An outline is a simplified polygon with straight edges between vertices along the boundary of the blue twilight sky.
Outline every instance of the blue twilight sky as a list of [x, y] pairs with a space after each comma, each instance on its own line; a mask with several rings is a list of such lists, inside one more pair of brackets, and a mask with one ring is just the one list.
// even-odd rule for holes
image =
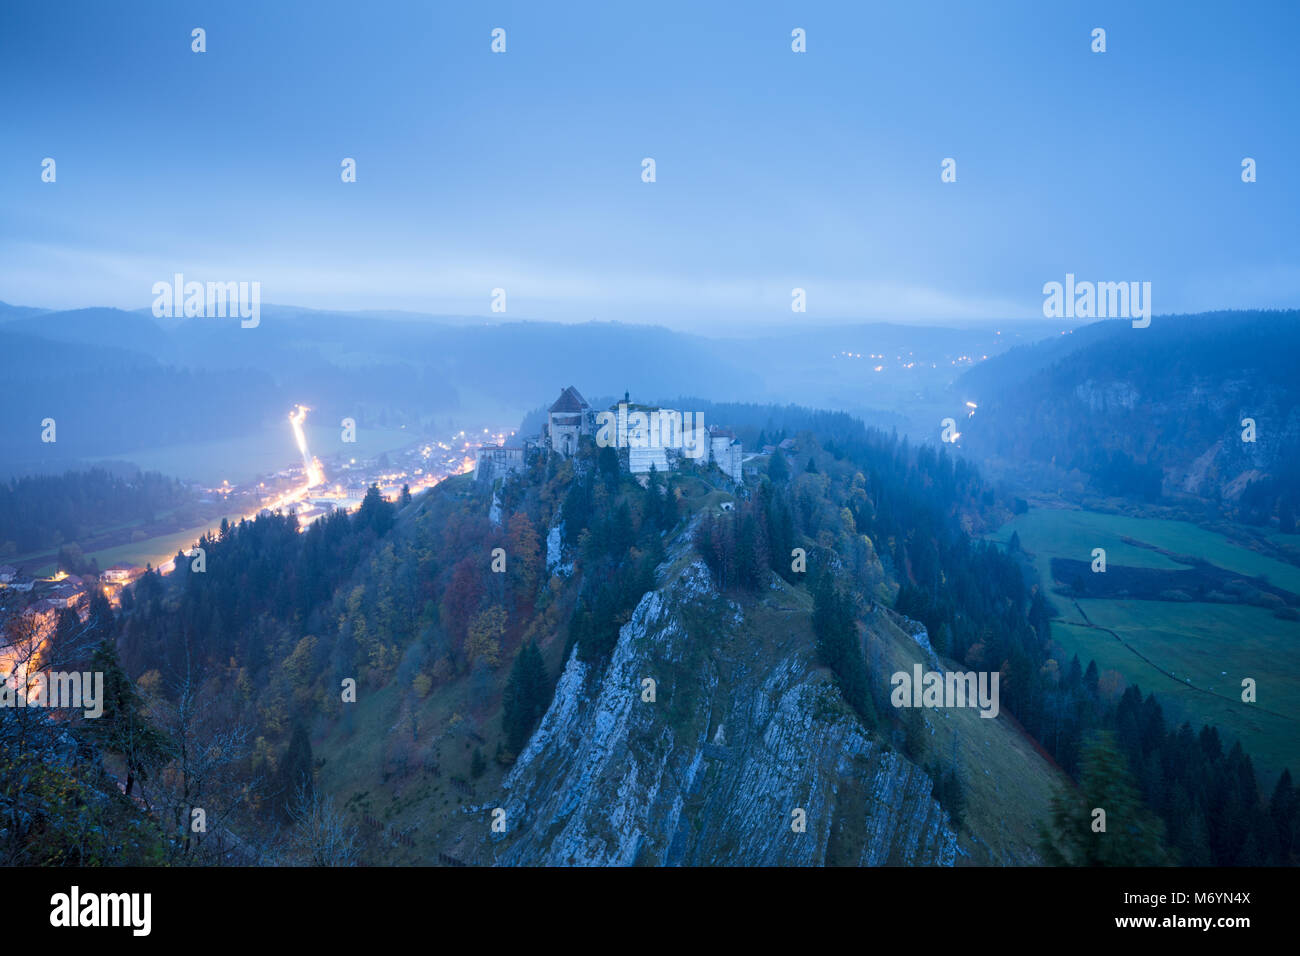
[[[791, 288], [807, 289], [809, 321], [1041, 318], [1043, 283], [1074, 272], [1079, 279], [1151, 281], [1155, 312], [1300, 305], [1300, 180], [1292, 168], [1300, 154], [1300, 3], [843, 2], [462, 3], [247, 0], [243, 2], [5, 0], [0, 6], [0, 300], [53, 307], [149, 305], [152, 284], [182, 271], [189, 280], [260, 280], [263, 302], [486, 315], [494, 286], [507, 289], [508, 318], [647, 321], [706, 330], [791, 321]], [[358, 183], [340, 182], [342, 158], [357, 159]], [[191, 53], [191, 28], [207, 29], [207, 53]], [[1242, 157], [1258, 161], [1258, 183], [1241, 182]], [[1090, 52], [1092, 28], [1107, 29], [1107, 53]], [[507, 53], [490, 52], [492, 28], [507, 30]], [[957, 183], [940, 183], [943, 158], [957, 160]], [[642, 157], [657, 160], [657, 183], [641, 182]], [[807, 30], [807, 53], [790, 51], [792, 28]], [[57, 160], [57, 182], [41, 183], [43, 158]]]

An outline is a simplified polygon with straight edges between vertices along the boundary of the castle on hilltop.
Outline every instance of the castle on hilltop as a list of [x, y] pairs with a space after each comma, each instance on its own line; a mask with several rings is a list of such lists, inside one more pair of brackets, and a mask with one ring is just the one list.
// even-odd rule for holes
[[635, 475], [646, 475], [653, 469], [661, 474], [680, 469], [689, 462], [704, 467], [711, 463], [738, 484], [743, 482], [743, 446], [731, 430], [704, 425], [702, 413], [687, 413], [631, 402], [629, 394], [604, 411], [596, 411], [575, 387], [567, 386], [548, 410], [545, 422], [536, 438], [512, 439], [501, 445], [482, 445], [475, 452], [475, 480], [522, 470], [534, 452], [568, 458], [578, 454], [586, 440], [598, 447], [613, 446], [618, 453], [621, 467]]
[[570, 457], [577, 452], [582, 437], [594, 434], [595, 415], [590, 405], [574, 386], [569, 386], [562, 390], [560, 396], [550, 407], [541, 438], [552, 451], [564, 457]]

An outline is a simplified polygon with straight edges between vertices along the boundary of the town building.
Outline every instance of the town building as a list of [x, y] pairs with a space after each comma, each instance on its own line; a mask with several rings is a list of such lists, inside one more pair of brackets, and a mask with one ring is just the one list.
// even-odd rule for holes
[[128, 563], [119, 562], [101, 573], [99, 581], [101, 589], [111, 604], [115, 608], [120, 606], [121, 592], [128, 586], [144, 575], [146, 569], [139, 567], [135, 567]]
[[74, 608], [84, 601], [88, 601], [89, 596], [86, 588], [78, 578], [68, 578], [55, 583], [45, 591], [44, 597], [50, 604], [63, 608]]
[[108, 585], [122, 585], [130, 583], [143, 574], [145, 569], [134, 567], [130, 563], [119, 562], [101, 573], [100, 578], [101, 582]]
[[61, 603], [50, 599], [43, 598], [34, 602], [24, 609], [24, 615], [28, 617], [34, 622], [38, 633], [44, 637], [50, 633], [57, 623], [60, 611], [65, 607]]

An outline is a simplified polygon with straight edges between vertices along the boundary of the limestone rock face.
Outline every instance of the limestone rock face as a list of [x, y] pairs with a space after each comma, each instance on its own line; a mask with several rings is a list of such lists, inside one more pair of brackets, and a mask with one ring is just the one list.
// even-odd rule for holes
[[1075, 387], [1075, 395], [1090, 411], [1103, 413], [1118, 409], [1131, 410], [1136, 407], [1141, 397], [1136, 387], [1131, 383], [1124, 381], [1113, 381], [1101, 383], [1090, 380]]
[[563, 524], [557, 524], [549, 529], [546, 540], [546, 569], [548, 574], [560, 573], [564, 569], [562, 544]]
[[895, 751], [890, 753], [847, 711], [829, 675], [814, 665], [805, 617], [782, 633], [779, 615], [769, 609], [760, 629], [751, 625], [744, 608], [718, 594], [703, 563], [697, 560], [665, 575], [662, 587], [645, 595], [622, 630], [608, 666], [599, 673], [573, 656], [568, 660], [549, 709], [504, 783], [505, 832], [491, 834], [483, 855], [501, 865], [807, 865], [954, 864], [958, 841], [946, 815], [930, 796], [930, 777]]

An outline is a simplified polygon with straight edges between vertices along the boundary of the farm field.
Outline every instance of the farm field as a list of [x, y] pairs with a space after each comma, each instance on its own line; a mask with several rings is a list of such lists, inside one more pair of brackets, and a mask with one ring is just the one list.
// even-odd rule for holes
[[[1076, 653], [1084, 665], [1094, 659], [1101, 670], [1116, 670], [1125, 680], [1161, 697], [1170, 721], [1217, 724], [1230, 741], [1239, 739], [1270, 787], [1284, 766], [1296, 773], [1300, 761], [1300, 623], [1279, 619], [1266, 609], [1249, 605], [1121, 599], [1072, 598], [1055, 593], [1048, 574], [1053, 556], [1089, 560], [1093, 547], [1106, 548], [1108, 565], [1172, 569], [1184, 567], [1164, 555], [1123, 542], [1124, 537], [1182, 555], [1194, 555], [1243, 576], [1264, 575], [1273, 584], [1300, 594], [1300, 570], [1229, 542], [1221, 536], [1187, 523], [1077, 511], [1034, 509], [1003, 526], [990, 539], [1005, 542], [1017, 531], [1059, 615], [1051, 631], [1065, 661]], [[1242, 678], [1256, 680], [1258, 700], [1251, 705], [1240, 701]]]
[[[95, 558], [101, 570], [106, 569], [119, 562], [125, 562], [142, 568], [147, 563], [157, 566], [174, 557], [177, 551], [187, 549], [206, 531], [218, 529], [222, 519], [217, 518], [190, 528], [112, 547], [85, 552], [85, 558]], [[57, 569], [54, 561], [46, 564], [27, 567], [27, 571], [38, 576], [53, 574]], [[233, 514], [226, 516], [233, 524], [243, 516]]]
[[1017, 531], [1026, 551], [1032, 552], [1042, 581], [1049, 581], [1049, 564], [1051, 556], [1090, 560], [1093, 547], [1106, 549], [1108, 564], [1153, 568], [1176, 569], [1184, 566], [1164, 555], [1125, 543], [1123, 539], [1128, 538], [1181, 555], [1197, 556], [1225, 569], [1247, 577], [1263, 575], [1273, 584], [1300, 595], [1300, 568], [1266, 556], [1232, 543], [1222, 536], [1187, 522], [1139, 518], [1080, 510], [1054, 509], [1032, 509], [1026, 514], [1018, 516], [987, 537], [1005, 543]]
[[[101, 569], [107, 568], [118, 562], [126, 562], [136, 566], [144, 566], [147, 562], [156, 566], [175, 556], [178, 551], [188, 549], [204, 532], [219, 528], [222, 518], [180, 531], [89, 553], [96, 558]], [[234, 524], [242, 516], [232, 514], [225, 517]]]

